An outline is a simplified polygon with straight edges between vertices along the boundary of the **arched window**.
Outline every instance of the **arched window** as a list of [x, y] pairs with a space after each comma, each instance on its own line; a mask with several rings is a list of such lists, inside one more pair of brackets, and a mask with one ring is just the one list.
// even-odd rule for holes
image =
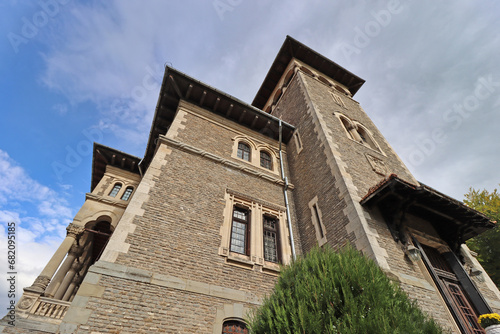
[[242, 142], [238, 143], [238, 149], [237, 154], [238, 158], [248, 161], [250, 161], [250, 147], [246, 144]]
[[225, 321], [223, 325], [223, 329], [222, 334], [248, 334], [248, 330], [246, 326], [243, 322], [235, 320], [228, 320], [230, 321]]
[[121, 198], [121, 200], [123, 200], [128, 201], [133, 191], [133, 187], [127, 187], [124, 193]]
[[267, 169], [272, 170], [272, 160], [270, 154], [264, 151], [261, 151], [260, 154], [260, 166]]
[[109, 194], [109, 196], [113, 197], [117, 197], [116, 196], [120, 190], [122, 186], [122, 184], [118, 183], [116, 183], [113, 188]]
[[378, 149], [376, 145], [369, 134], [368, 133], [364, 128], [358, 125], [358, 133], [361, 139], [362, 144], [371, 148], [375, 150], [379, 150]]
[[341, 121], [341, 122], [348, 134], [350, 139], [356, 140], [355, 133], [356, 130], [354, 128], [352, 124], [347, 118], [341, 116], [339, 117]]

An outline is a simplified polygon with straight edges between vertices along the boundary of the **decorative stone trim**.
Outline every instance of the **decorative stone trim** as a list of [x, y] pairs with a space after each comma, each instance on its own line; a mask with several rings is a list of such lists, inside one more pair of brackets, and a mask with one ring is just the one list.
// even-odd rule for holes
[[110, 197], [105, 197], [101, 196], [91, 193], [86, 193], [86, 200], [90, 199], [95, 201], [125, 209], [128, 205], [129, 203], [130, 202], [117, 199], [118, 196], [114, 198]]
[[327, 242], [326, 229], [324, 224], [322, 220], [322, 213], [318, 205], [318, 198], [316, 195], [308, 204], [311, 211], [311, 220], [313, 223], [317, 240], [320, 247]]
[[224, 322], [228, 320], [237, 320], [245, 323], [244, 319], [248, 318], [250, 311], [244, 304], [238, 303], [234, 303], [232, 304], [225, 304], [222, 306], [217, 307], [216, 317], [213, 330], [213, 334], [218, 334], [222, 333], [222, 327]]
[[[164, 144], [175, 147], [179, 149], [189, 153], [198, 155], [205, 158], [216, 162], [229, 167], [242, 171], [249, 174], [263, 179], [272, 183], [284, 186], [284, 181], [276, 177], [274, 177], [266, 173], [260, 172], [251, 167], [221, 157], [212, 153], [181, 142], [171, 138], [161, 135], [159, 137], [159, 141]], [[294, 189], [294, 185], [289, 183], [288, 188], [290, 189]]]
[[369, 227], [367, 219], [370, 219], [370, 215], [360, 204], [360, 198], [358, 194], [358, 190], [355, 186], [352, 180], [352, 176], [347, 172], [346, 164], [343, 162], [337, 145], [334, 141], [332, 131], [328, 126], [321, 113], [316, 111], [318, 108], [314, 104], [308, 93], [307, 87], [307, 83], [301, 75], [299, 75], [300, 88], [308, 105], [306, 112], [311, 115], [319, 141], [324, 145], [324, 152], [327, 157], [327, 163], [335, 180], [336, 187], [339, 189], [341, 198], [344, 198], [346, 205], [344, 212], [349, 221], [346, 227], [347, 233], [354, 233], [356, 248], [375, 260], [380, 267], [385, 270], [391, 269], [387, 261], [388, 255], [386, 250], [379, 245], [378, 240], [379, 236], [377, 232]]
[[33, 292], [39, 294], [43, 294], [51, 279], [50, 277], [46, 276], [38, 276], [30, 287], [24, 288], [24, 291]]
[[[260, 144], [255, 143], [254, 141], [247, 136], [238, 135], [231, 140], [233, 140], [233, 144], [231, 157], [243, 163], [248, 164], [268, 172], [278, 175], [279, 167], [279, 159], [278, 155], [275, 150], [268, 145]], [[238, 143], [243, 143], [247, 144], [250, 148], [251, 152], [250, 161], [244, 160], [238, 157]], [[268, 153], [271, 159], [272, 168], [268, 169], [260, 166], [260, 152], [263, 151]]]
[[[259, 200], [254, 201], [252, 197], [248, 196], [237, 196], [235, 192], [227, 191], [225, 195], [226, 204], [223, 215], [224, 217], [223, 223], [220, 229], [221, 241], [221, 245], [219, 248], [219, 255], [225, 257], [227, 264], [235, 265], [242, 268], [260, 271], [275, 275], [280, 272], [280, 265], [276, 263], [270, 262], [264, 260], [263, 230], [263, 215], [275, 217], [278, 221], [279, 226], [278, 230], [280, 243], [281, 259], [282, 263], [286, 265], [291, 262], [291, 248], [289, 240], [289, 233], [286, 218], [285, 208], [275, 205], [266, 206], [265, 201]], [[246, 207], [250, 212], [250, 235], [249, 239], [250, 245], [250, 254], [246, 255], [230, 252], [230, 245], [233, 210], [235, 206]]]
[[104, 261], [100, 260], [89, 269], [89, 273], [93, 273], [99, 275], [103, 275], [125, 279], [174, 289], [184, 291], [208, 295], [221, 298], [257, 305], [261, 305], [261, 300], [254, 294], [250, 292], [224, 287], [183, 278], [176, 277], [171, 275], [160, 274], [141, 269]]
[[81, 226], [74, 223], [70, 223], [66, 229], [67, 231], [67, 235], [76, 239], [80, 236], [82, 235], [85, 230], [84, 226]]
[[297, 154], [298, 154], [303, 150], [303, 146], [299, 131], [297, 129], [293, 134], [294, 142], [295, 140]]
[[187, 120], [186, 117], [186, 112], [180, 109], [178, 109], [173, 121], [168, 130], [166, 134], [166, 136], [173, 139], [177, 137], [179, 133], [179, 131], [185, 129], [185, 124]]
[[283, 211], [283, 212], [287, 209], [283, 206], [280, 206], [257, 198], [252, 196], [247, 195], [237, 191], [228, 188], [227, 187], [226, 192], [239, 198], [245, 200], [249, 202], [254, 202], [276, 211]]
[[370, 164], [374, 172], [385, 177], [389, 172], [384, 162], [380, 159], [369, 154], [365, 154], [365, 156]]

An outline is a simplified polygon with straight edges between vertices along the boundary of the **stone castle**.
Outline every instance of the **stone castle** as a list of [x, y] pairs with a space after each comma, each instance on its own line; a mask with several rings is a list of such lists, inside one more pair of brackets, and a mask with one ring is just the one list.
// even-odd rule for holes
[[260, 304], [263, 296], [271, 291], [282, 266], [317, 245], [338, 248], [349, 243], [371, 258], [419, 304], [421, 308], [453, 333], [484, 333], [476, 321], [478, 314], [500, 312], [500, 293], [464, 242], [494, 226], [485, 216], [459, 202], [417, 181], [353, 97], [365, 81], [292, 38], [287, 36], [252, 104], [248, 104], [172, 68], [166, 68], [145, 154], [140, 158], [99, 144], [94, 145], [91, 188], [81, 209], [67, 229], [67, 236], [33, 284], [26, 288], [16, 307], [16, 327], [0, 322], [2, 333], [247, 333], [245, 318], [248, 311]]

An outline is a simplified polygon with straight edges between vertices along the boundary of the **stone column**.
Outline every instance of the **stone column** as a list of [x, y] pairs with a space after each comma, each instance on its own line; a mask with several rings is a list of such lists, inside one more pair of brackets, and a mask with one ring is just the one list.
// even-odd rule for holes
[[55, 299], [61, 300], [65, 294], [68, 289], [69, 286], [76, 274], [76, 273], [80, 271], [83, 265], [83, 264], [79, 262], [75, 262], [71, 267], [71, 268], [67, 273], [59, 288], [54, 296], [54, 300]]
[[45, 291], [45, 296], [50, 298], [54, 297], [55, 293], [59, 287], [64, 278], [74, 262], [76, 258], [80, 256], [84, 248], [78, 247], [75, 243], [71, 248], [66, 258], [54, 277], [53, 278], [48, 286]]
[[90, 265], [91, 256], [88, 256], [80, 271], [74, 277], [67, 289], [63, 297], [62, 298], [63, 301], [69, 301], [73, 298], [77, 291], [85, 276]]
[[48, 263], [42, 271], [40, 275], [36, 278], [33, 284], [29, 287], [24, 289], [26, 291], [42, 294], [44, 293], [46, 288], [60, 264], [66, 256], [71, 247], [75, 241], [84, 231], [84, 227], [77, 225], [71, 222], [67, 228], [67, 235]]
[[55, 299], [63, 299], [63, 297], [67, 292], [68, 288], [75, 277], [75, 276], [83, 267], [87, 265], [91, 257], [92, 249], [92, 242], [91, 244], [92, 237], [88, 236], [81, 255], [76, 262], [73, 263], [73, 264], [65, 276], [60, 286], [54, 296]]

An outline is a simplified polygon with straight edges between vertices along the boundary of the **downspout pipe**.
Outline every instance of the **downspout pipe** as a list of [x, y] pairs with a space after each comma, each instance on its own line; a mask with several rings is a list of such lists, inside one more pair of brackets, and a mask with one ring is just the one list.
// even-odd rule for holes
[[287, 192], [289, 184], [288, 179], [285, 175], [283, 162], [282, 145], [282, 122], [279, 118], [279, 157], [280, 163], [281, 177], [284, 182], [284, 186], [283, 189], [286, 212], [287, 219], [289, 232], [291, 248], [293, 260], [294, 262], [296, 259], [296, 254], [295, 250], [293, 233], [291, 221], [291, 217]]

